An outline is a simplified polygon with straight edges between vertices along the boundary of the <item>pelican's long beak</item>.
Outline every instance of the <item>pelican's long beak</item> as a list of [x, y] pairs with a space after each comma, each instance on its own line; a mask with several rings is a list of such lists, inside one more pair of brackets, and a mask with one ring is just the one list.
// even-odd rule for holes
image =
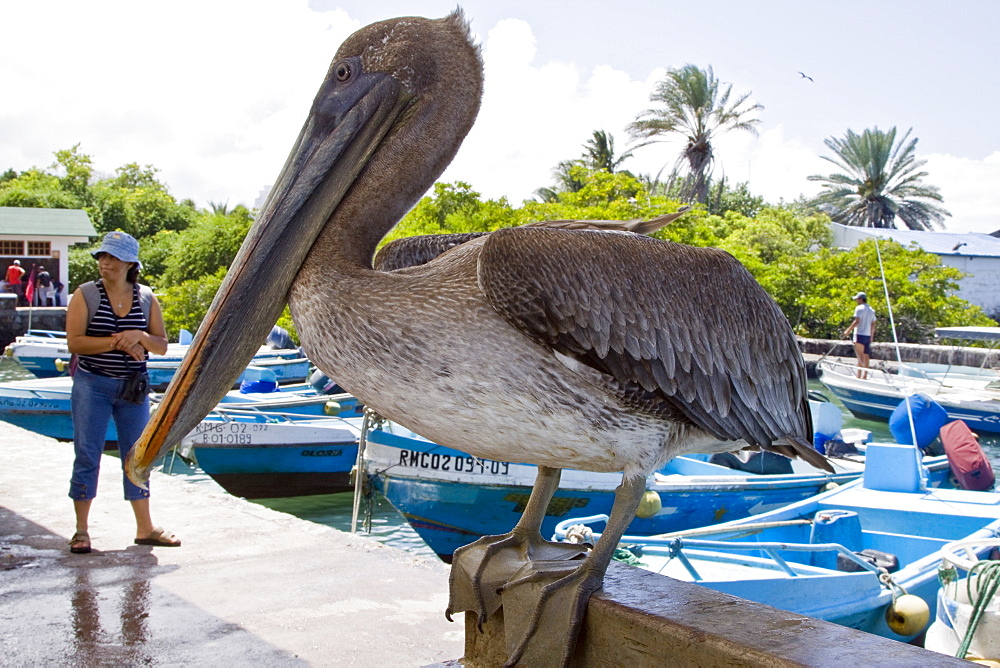
[[187, 354], [145, 430], [126, 459], [126, 474], [135, 484], [143, 485], [154, 460], [189, 432], [215, 407], [246, 367], [283, 310], [291, 283], [321, 230], [410, 99], [396, 79], [384, 74], [362, 72], [358, 57], [334, 62], [315, 100], [310, 113], [276, 183], [227, 274]]

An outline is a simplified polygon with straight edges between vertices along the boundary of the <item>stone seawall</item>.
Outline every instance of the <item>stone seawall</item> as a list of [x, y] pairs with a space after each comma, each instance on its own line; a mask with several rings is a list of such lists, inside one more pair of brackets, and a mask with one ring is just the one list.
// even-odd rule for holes
[[[900, 343], [899, 354], [903, 362], [917, 362], [946, 364], [979, 367], [1000, 367], [1000, 349], [994, 349], [922, 344], [910, 344]], [[853, 344], [845, 339], [841, 341], [798, 338], [800, 352], [812, 355], [853, 358], [854, 354]], [[896, 346], [890, 342], [877, 342], [872, 344], [871, 360], [897, 361]]]
[[66, 307], [15, 307], [14, 294], [0, 294], [0, 349], [13, 342], [16, 337], [24, 334], [29, 328], [34, 329], [64, 331], [65, 327]]

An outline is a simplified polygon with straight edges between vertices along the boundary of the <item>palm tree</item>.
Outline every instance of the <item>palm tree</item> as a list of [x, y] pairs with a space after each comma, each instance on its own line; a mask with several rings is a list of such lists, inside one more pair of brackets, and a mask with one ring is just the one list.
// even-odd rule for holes
[[750, 93], [743, 94], [730, 103], [732, 85], [724, 85], [716, 79], [710, 65], [705, 71], [689, 63], [681, 68], [671, 68], [650, 96], [650, 100], [664, 106], [643, 111], [627, 129], [634, 138], [645, 140], [640, 146], [664, 140], [659, 137], [678, 134], [685, 135], [687, 140], [678, 161], [679, 165], [686, 163], [688, 171], [681, 193], [684, 201], [706, 202], [713, 159], [712, 141], [718, 136], [732, 130], [748, 131], [756, 136], [759, 119], [748, 116], [763, 109], [762, 105], [749, 102]]
[[616, 173], [623, 162], [633, 156], [630, 150], [619, 156], [615, 154], [614, 137], [603, 130], [595, 130], [592, 137], [583, 145], [584, 151], [581, 158], [559, 162], [552, 172], [556, 185], [552, 187], [543, 187], [536, 190], [534, 194], [541, 202], [556, 202], [560, 192], [578, 192], [587, 184], [581, 179], [578, 168], [582, 167], [591, 171], [605, 171], [609, 173]]
[[915, 158], [916, 138], [909, 139], [912, 128], [896, 143], [896, 127], [884, 133], [876, 127], [858, 135], [849, 129], [844, 139], [830, 138], [823, 141], [835, 156], [821, 156], [841, 169], [843, 173], [808, 176], [809, 180], [822, 182], [824, 190], [810, 202], [830, 214], [832, 220], [847, 225], [895, 229], [897, 216], [910, 230], [928, 230], [940, 225], [951, 214], [934, 203], [944, 201], [937, 188], [920, 182], [928, 173], [919, 170], [927, 162]]
[[616, 172], [623, 162], [632, 157], [632, 152], [628, 150], [620, 156], [615, 156], [614, 137], [603, 130], [595, 130], [591, 139], [584, 144], [585, 151], [583, 158], [590, 168], [597, 170], [602, 170], [612, 174]]

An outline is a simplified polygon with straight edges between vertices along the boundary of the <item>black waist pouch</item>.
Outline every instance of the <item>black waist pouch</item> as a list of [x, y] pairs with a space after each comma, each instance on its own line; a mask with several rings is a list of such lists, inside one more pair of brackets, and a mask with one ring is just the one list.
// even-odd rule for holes
[[142, 371], [133, 371], [126, 381], [121, 392], [121, 399], [138, 404], [142, 404], [145, 400], [149, 392], [150, 386], [150, 380], [148, 374]]

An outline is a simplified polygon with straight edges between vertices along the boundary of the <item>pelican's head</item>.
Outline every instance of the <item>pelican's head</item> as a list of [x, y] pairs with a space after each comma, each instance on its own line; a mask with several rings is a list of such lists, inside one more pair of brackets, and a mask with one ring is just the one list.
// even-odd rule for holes
[[399, 18], [372, 24], [351, 35], [338, 50], [301, 131], [274, 186], [213, 301], [209, 311], [161, 403], [127, 459], [126, 472], [136, 484], [144, 482], [156, 457], [183, 437], [213, 409], [242, 372], [284, 308], [291, 285], [309, 253], [334, 246], [341, 257], [369, 266], [376, 243], [433, 183], [453, 157], [478, 113], [482, 87], [482, 61], [460, 10], [443, 19]]

